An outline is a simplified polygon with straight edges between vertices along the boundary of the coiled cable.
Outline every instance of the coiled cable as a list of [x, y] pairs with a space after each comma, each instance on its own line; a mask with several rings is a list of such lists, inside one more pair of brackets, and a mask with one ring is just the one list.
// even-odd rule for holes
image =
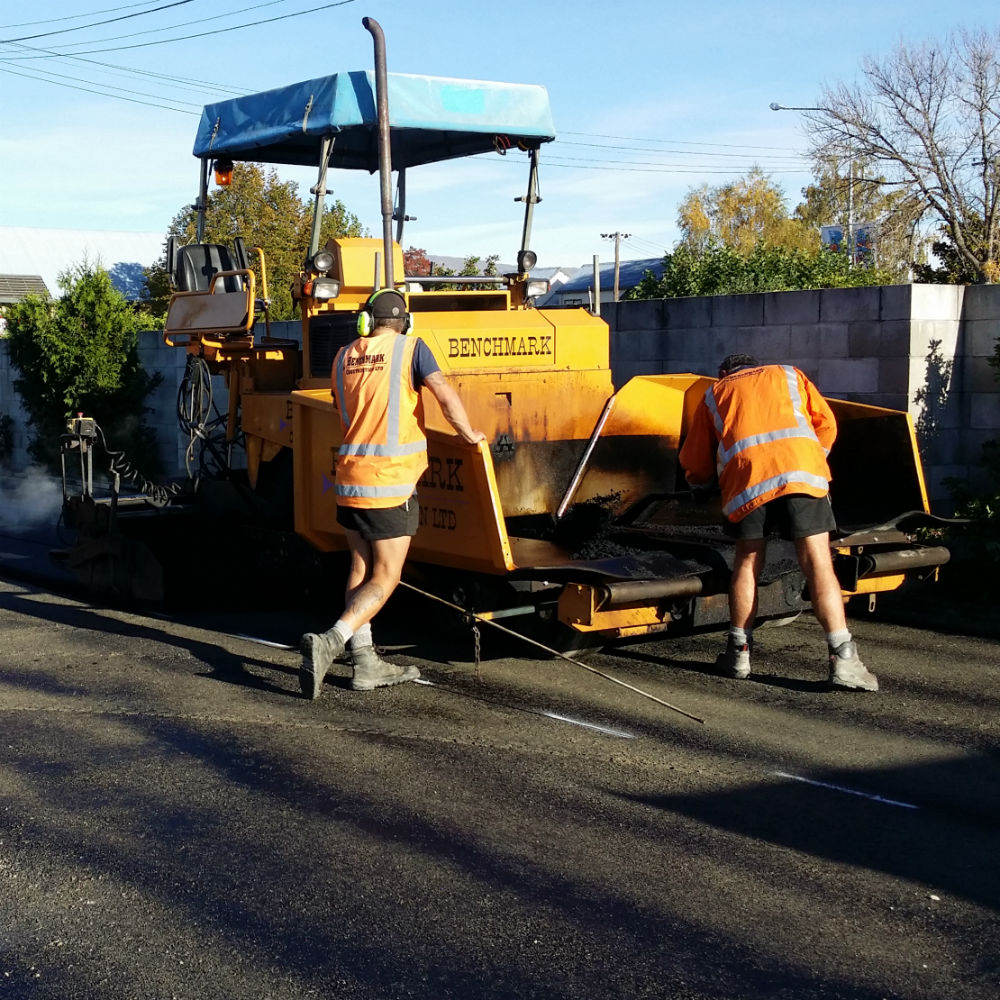
[[232, 470], [226, 435], [227, 419], [215, 403], [211, 372], [206, 359], [189, 354], [184, 375], [178, 390], [177, 409], [179, 427], [189, 437], [185, 453], [185, 466], [188, 476], [196, 485], [201, 478], [225, 476]]
[[145, 477], [129, 459], [123, 451], [112, 449], [108, 444], [102, 429], [95, 421], [94, 426], [96, 435], [108, 459], [108, 469], [118, 480], [129, 482], [148, 498], [149, 502], [155, 506], [166, 506], [170, 499], [181, 492], [181, 484], [173, 483], [166, 485], [157, 484]]

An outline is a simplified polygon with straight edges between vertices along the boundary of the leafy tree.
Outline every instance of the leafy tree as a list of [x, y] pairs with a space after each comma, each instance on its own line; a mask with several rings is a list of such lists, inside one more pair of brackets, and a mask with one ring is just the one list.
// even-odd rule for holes
[[429, 276], [431, 273], [431, 263], [424, 249], [417, 249], [412, 246], [403, 252], [404, 268], [404, 274], [412, 276]]
[[728, 244], [713, 240], [699, 248], [682, 242], [664, 258], [664, 274], [658, 279], [651, 271], [624, 297], [634, 299], [749, 293], [813, 288], [846, 287], [874, 284], [891, 283], [891, 276], [877, 269], [854, 267], [845, 255], [833, 253], [817, 247], [810, 249], [768, 245], [761, 241], [746, 255]]
[[902, 44], [884, 58], [867, 57], [862, 62], [859, 82], [825, 87], [817, 110], [805, 113], [816, 152], [848, 161], [856, 156], [868, 161], [912, 196], [922, 217], [931, 216], [945, 229], [958, 257], [983, 281], [995, 281], [1000, 273], [1000, 159], [1000, 29], [958, 32], [942, 41], [909, 46]]
[[30, 454], [53, 469], [58, 466], [59, 436], [64, 433], [67, 418], [81, 412], [98, 420], [109, 446], [127, 453], [131, 462], [147, 476], [154, 476], [160, 469], [154, 434], [144, 422], [145, 400], [161, 379], [161, 375], [148, 376], [138, 360], [137, 333], [145, 322], [112, 284], [108, 272], [85, 261], [58, 276], [61, 298], [31, 295], [7, 309], [10, 358], [19, 373], [14, 384], [31, 419]]
[[[235, 237], [243, 236], [248, 248], [259, 246], [264, 251], [272, 319], [289, 319], [295, 315], [290, 286], [302, 268], [308, 250], [312, 221], [312, 204], [300, 199], [296, 182], [280, 180], [275, 169], [251, 163], [235, 163], [231, 185], [213, 190], [208, 195], [204, 234], [205, 242], [231, 245]], [[338, 200], [325, 206], [321, 223], [319, 246], [335, 236], [355, 237], [365, 235], [360, 221]], [[197, 230], [197, 215], [193, 207], [185, 207], [175, 217], [167, 231], [182, 243], [194, 242]], [[154, 273], [148, 277], [152, 295], [163, 283]], [[262, 286], [258, 260], [252, 261], [259, 290]], [[157, 269], [166, 272], [165, 254]]]
[[874, 262], [884, 269], [892, 272], [898, 280], [905, 280], [913, 263], [923, 250], [917, 235], [917, 224], [921, 212], [919, 204], [909, 193], [898, 186], [887, 186], [886, 178], [876, 173], [872, 163], [861, 158], [846, 162], [832, 156], [817, 156], [814, 163], [815, 182], [802, 190], [803, 199], [792, 215], [816, 233], [825, 225], [840, 225], [845, 232], [862, 224], [875, 226]]
[[166, 315], [172, 292], [169, 275], [166, 268], [166, 245], [165, 243], [160, 260], [149, 267], [143, 269], [145, 278], [146, 295], [144, 312], [149, 316], [149, 325], [155, 328], [165, 324]]
[[725, 244], [741, 254], [751, 254], [759, 243], [806, 249], [816, 248], [819, 244], [818, 230], [789, 215], [782, 190], [758, 168], [754, 168], [745, 177], [730, 183], [714, 187], [703, 185], [689, 191], [678, 211], [678, 223], [683, 235], [683, 243], [693, 249], [714, 243]]
[[[484, 266], [480, 267], [481, 257], [473, 255], [464, 258], [461, 269], [457, 272], [442, 265], [435, 264], [429, 273], [439, 277], [455, 276], [466, 277], [474, 277], [478, 276], [491, 277], [497, 276], [497, 265], [500, 258], [498, 254], [488, 255]], [[436, 286], [438, 290], [457, 290], [464, 286], [457, 284], [442, 284]]]

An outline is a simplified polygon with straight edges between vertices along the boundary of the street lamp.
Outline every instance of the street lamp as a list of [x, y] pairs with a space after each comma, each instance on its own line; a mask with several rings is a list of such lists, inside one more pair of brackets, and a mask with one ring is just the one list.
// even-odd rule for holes
[[[847, 223], [847, 243], [849, 259], [853, 259], [854, 251], [852, 240], [853, 236], [853, 191], [854, 159], [852, 154], [849, 160]], [[772, 111], [781, 111], [785, 110], [811, 112], [825, 112], [830, 109], [820, 107], [786, 106], [772, 101], [769, 106]]]
[[769, 106], [772, 111], [790, 110], [797, 111], [826, 111], [826, 108], [818, 107], [809, 107], [787, 106], [782, 105], [776, 102], [771, 102]]

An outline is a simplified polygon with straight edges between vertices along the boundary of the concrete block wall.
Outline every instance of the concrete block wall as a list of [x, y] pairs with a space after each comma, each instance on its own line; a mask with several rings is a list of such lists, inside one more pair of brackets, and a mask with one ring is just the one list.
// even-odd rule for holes
[[765, 362], [791, 362], [803, 370], [827, 396], [908, 411], [914, 420], [933, 509], [947, 510], [951, 497], [944, 481], [950, 477], [976, 479], [982, 442], [1000, 437], [1000, 387], [988, 362], [1000, 333], [1000, 286], [905, 285], [611, 303], [601, 311], [611, 328], [611, 359], [616, 386], [637, 374], [680, 372], [714, 375], [720, 359], [731, 352], [749, 352]]
[[[720, 358], [735, 351], [750, 352], [766, 362], [791, 362], [807, 373], [827, 396], [909, 411], [916, 427], [933, 508], [946, 513], [951, 496], [944, 482], [949, 476], [978, 482], [980, 452], [984, 441], [1000, 438], [1000, 385], [989, 362], [1000, 334], [1000, 286], [901, 285], [895, 286], [605, 303], [601, 311], [611, 328], [611, 362], [616, 386], [639, 374], [681, 372], [714, 375]], [[150, 401], [148, 419], [157, 432], [167, 476], [184, 476], [186, 440], [177, 432], [177, 396], [186, 365], [186, 352], [165, 346], [159, 330], [140, 335], [140, 355], [146, 368], [165, 377]], [[17, 472], [27, 467], [27, 416], [16, 393], [5, 342], [0, 338], [0, 412], [13, 418], [14, 454], [9, 466]], [[299, 339], [299, 322], [272, 324], [272, 336]], [[215, 377], [212, 386], [216, 405], [224, 414], [228, 399], [222, 378]]]

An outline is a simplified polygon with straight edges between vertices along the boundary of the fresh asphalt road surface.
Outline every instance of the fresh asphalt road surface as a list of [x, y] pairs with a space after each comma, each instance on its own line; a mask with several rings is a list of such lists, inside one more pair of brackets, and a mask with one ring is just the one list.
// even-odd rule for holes
[[877, 696], [827, 691], [820, 629], [811, 618], [758, 633], [754, 677], [740, 682], [711, 675], [718, 636], [651, 642], [592, 656], [586, 662], [705, 719], [699, 724], [569, 663], [536, 659], [485, 634], [478, 668], [468, 634], [451, 633], [416, 607], [398, 606], [377, 628], [392, 657], [419, 663], [427, 682], [364, 694], [348, 691], [340, 665], [315, 704], [299, 697], [294, 644], [300, 631], [330, 623], [263, 614], [223, 619], [178, 622], [90, 605], [19, 583], [0, 582], [0, 997], [217, 1000], [237, 998], [679, 998], [995, 999], [1000, 975], [1000, 778], [997, 721], [1000, 643], [862, 621], [853, 623], [862, 653], [884, 685]]

